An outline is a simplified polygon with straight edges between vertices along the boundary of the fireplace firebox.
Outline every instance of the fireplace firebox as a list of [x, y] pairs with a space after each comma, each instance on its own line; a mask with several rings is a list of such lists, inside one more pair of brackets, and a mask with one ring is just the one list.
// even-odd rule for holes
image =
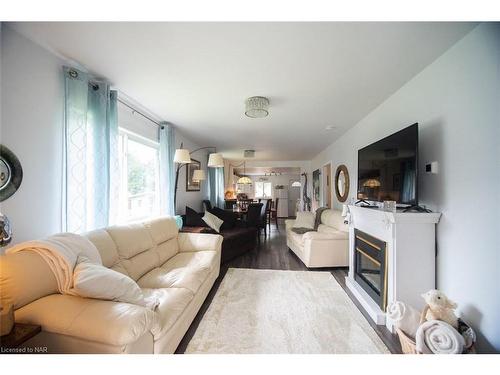
[[386, 243], [355, 228], [355, 257], [354, 262], [355, 268], [354, 277], [356, 281], [379, 306], [382, 311], [386, 312], [387, 300], [387, 274], [386, 267], [387, 263], [386, 252]]

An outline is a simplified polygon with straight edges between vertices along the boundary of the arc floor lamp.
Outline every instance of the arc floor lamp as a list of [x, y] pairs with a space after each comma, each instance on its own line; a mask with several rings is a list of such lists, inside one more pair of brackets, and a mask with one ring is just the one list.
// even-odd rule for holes
[[[201, 150], [208, 149], [214, 149], [215, 152], [209, 154], [209, 158], [208, 160], [207, 167], [212, 168], [217, 168], [224, 167], [224, 160], [221, 154], [216, 152], [216, 147], [212, 146], [208, 146], [199, 148], [192, 151], [183, 148], [183, 144], [182, 142], [180, 148], [175, 150], [174, 159], [174, 163], [177, 164], [175, 180], [174, 197], [174, 209], [176, 209], [176, 203], [178, 184], [179, 175], [180, 169], [188, 164], [192, 163], [191, 154]], [[195, 171], [193, 175], [193, 181], [201, 181], [206, 179], [206, 175], [205, 171], [200, 169]]]

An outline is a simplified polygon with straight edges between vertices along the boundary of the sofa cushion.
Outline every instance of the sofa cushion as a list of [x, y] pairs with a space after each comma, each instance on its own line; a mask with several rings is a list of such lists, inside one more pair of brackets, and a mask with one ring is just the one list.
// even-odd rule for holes
[[77, 337], [86, 340], [118, 346], [122, 346], [134, 342], [149, 331], [154, 335], [159, 331], [158, 315], [154, 312], [141, 306], [125, 303], [92, 299], [60, 294], [54, 294], [39, 299], [15, 311], [16, 322], [41, 325], [43, 331], [58, 334]]
[[154, 243], [158, 245], [165, 242], [169, 240], [177, 237], [179, 229], [174, 218], [168, 217], [162, 217], [144, 223], [144, 225], [149, 231]]
[[142, 291], [145, 297], [154, 298], [158, 300], [159, 304], [155, 311], [158, 315], [159, 329], [154, 336], [155, 340], [157, 340], [163, 336], [174, 324], [184, 311], [194, 297], [194, 293], [188, 289], [182, 288], [164, 288], [154, 289], [144, 288]]
[[221, 228], [223, 230], [233, 229], [235, 226], [238, 218], [237, 214], [231, 211], [225, 210], [222, 209], [218, 207], [215, 207], [209, 211], [223, 221]]
[[315, 214], [311, 212], [305, 211], [300, 211], [295, 215], [297, 215], [293, 225], [293, 228], [303, 228], [314, 229], [315, 219]]
[[202, 218], [198, 212], [187, 206], [186, 205], [185, 212], [185, 226], [194, 227], [207, 227], [207, 225], [202, 219]]
[[350, 237], [349, 236], [348, 232], [342, 231], [337, 229], [333, 227], [322, 224], [320, 224], [317, 232], [320, 233], [331, 234], [335, 236], [335, 238], [342, 239], [347, 239]]
[[88, 262], [81, 262], [74, 268], [74, 292], [78, 295], [82, 297], [123, 302], [134, 304], [142, 306], [148, 306], [145, 300], [141, 290], [135, 281], [126, 275], [112, 270], [102, 265]]
[[217, 217], [217, 216], [213, 214], [208, 211], [206, 211], [202, 219], [209, 227], [213, 229], [218, 233], [220, 232], [222, 224], [223, 224], [223, 220]]
[[152, 270], [146, 274], [137, 281], [138, 285], [142, 288], [184, 288], [188, 289], [194, 293], [196, 293], [211, 271], [216, 268], [219, 259], [217, 251], [197, 251], [195, 252], [185, 252], [177, 254], [160, 267]]
[[344, 219], [341, 215], [341, 211], [332, 209], [328, 209], [328, 210], [323, 211], [321, 215], [321, 223], [323, 224], [345, 232], [349, 232], [349, 226], [345, 224], [344, 223]]
[[115, 243], [109, 234], [105, 229], [99, 229], [92, 231], [85, 234], [85, 237], [91, 241], [97, 249], [101, 256], [102, 264], [106, 267], [110, 268], [119, 262], [119, 257], [118, 250]]

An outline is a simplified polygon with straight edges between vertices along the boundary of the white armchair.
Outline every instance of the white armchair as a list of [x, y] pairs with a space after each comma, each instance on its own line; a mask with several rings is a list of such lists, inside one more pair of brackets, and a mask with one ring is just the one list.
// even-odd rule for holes
[[301, 260], [308, 268], [333, 267], [347, 267], [349, 263], [348, 257], [349, 239], [348, 226], [344, 224], [341, 211], [329, 209], [324, 211], [321, 216], [321, 222], [316, 231], [307, 232], [304, 234], [299, 234], [292, 231], [295, 220], [286, 220], [287, 245]]

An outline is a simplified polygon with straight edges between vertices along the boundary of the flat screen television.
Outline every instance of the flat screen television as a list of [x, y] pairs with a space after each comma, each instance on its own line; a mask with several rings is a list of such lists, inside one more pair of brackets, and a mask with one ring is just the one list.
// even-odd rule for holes
[[361, 200], [382, 202], [388, 200], [395, 201], [401, 205], [418, 205], [418, 183], [417, 179], [418, 173], [418, 124], [416, 123], [359, 150], [358, 155], [358, 179], [357, 198]]

